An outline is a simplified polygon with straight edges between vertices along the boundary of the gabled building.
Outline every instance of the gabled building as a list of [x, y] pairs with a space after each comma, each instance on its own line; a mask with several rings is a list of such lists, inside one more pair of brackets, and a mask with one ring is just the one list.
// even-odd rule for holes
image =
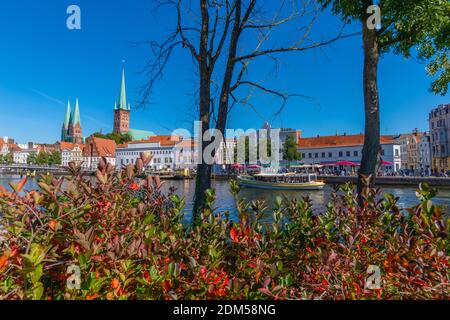
[[66, 167], [68, 166], [70, 162], [81, 163], [83, 160], [83, 156], [82, 152], [84, 146], [80, 144], [76, 144], [62, 141], [61, 143], [60, 141], [61, 161], [61, 165]]
[[3, 139], [0, 138], [0, 156], [5, 156], [9, 154], [11, 154], [11, 155], [15, 152], [20, 150], [19, 146], [15, 143], [13, 139], [8, 139], [10, 138], [6, 137]]
[[431, 173], [432, 162], [431, 149], [431, 142], [429, 133], [424, 133], [421, 137], [419, 144], [419, 165], [420, 169], [424, 171], [425, 174]]
[[412, 133], [408, 133], [399, 135], [396, 139], [397, 143], [400, 145], [402, 169], [407, 170], [415, 171], [421, 169], [419, 161], [420, 155], [419, 153], [420, 149], [419, 147], [421, 139], [424, 133], [420, 133], [418, 129], [414, 129]]
[[29, 156], [33, 154], [38, 155], [41, 150], [38, 145], [33, 144], [35, 143], [29, 142], [24, 148], [20, 148], [17, 150], [13, 152], [13, 159], [14, 163], [19, 164], [27, 164]]
[[115, 155], [116, 153], [116, 143], [112, 140], [104, 139], [91, 136], [92, 137], [87, 138], [82, 150], [82, 162], [83, 160], [82, 168], [89, 170], [94, 170], [97, 168], [100, 158], [104, 157], [109, 164], [115, 165], [116, 161]]

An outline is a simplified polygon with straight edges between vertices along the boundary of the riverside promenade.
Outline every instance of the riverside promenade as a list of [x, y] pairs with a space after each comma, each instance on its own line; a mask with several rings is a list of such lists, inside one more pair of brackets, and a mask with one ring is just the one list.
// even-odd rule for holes
[[66, 168], [59, 166], [42, 166], [36, 165], [18, 164], [13, 165], [0, 165], [0, 174], [7, 175], [25, 175], [28, 173], [42, 174], [48, 173], [52, 173], [56, 175], [66, 175], [70, 172]]
[[[376, 178], [376, 185], [385, 186], [417, 186], [421, 183], [426, 183], [431, 186], [438, 187], [445, 187], [450, 188], [450, 178], [438, 177], [416, 177], [390, 176], [381, 176]], [[328, 184], [341, 184], [349, 182], [356, 184], [357, 182], [357, 176], [339, 176], [319, 175], [318, 178]]]

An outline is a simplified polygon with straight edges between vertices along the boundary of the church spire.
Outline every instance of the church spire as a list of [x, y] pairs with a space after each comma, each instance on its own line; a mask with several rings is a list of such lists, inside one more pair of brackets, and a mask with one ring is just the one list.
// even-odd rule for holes
[[65, 119], [63, 126], [63, 128], [67, 130], [69, 126], [71, 119], [71, 109], [70, 100], [69, 98], [67, 105]]
[[116, 106], [116, 109], [129, 110], [129, 106], [127, 106], [126, 93], [125, 74], [124, 68], [123, 66], [122, 73], [121, 85], [119, 97], [119, 102]]
[[81, 127], [80, 115], [79, 108], [78, 97], [76, 100], [75, 108], [72, 121], [73, 121], [73, 126], [80, 124]]

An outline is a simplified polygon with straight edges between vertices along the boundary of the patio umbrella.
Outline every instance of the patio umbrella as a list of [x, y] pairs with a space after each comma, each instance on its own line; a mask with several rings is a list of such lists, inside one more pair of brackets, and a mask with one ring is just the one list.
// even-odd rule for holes
[[383, 160], [382, 163], [382, 165], [391, 165], [395, 163], [391, 162]]

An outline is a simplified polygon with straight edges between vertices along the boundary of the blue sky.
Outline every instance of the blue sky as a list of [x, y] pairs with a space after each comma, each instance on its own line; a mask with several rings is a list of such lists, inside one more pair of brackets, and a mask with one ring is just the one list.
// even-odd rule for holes
[[[118, 97], [122, 64], [125, 58], [128, 100], [135, 107], [141, 96], [141, 88], [146, 78], [142, 71], [152, 54], [147, 46], [135, 46], [136, 41], [162, 40], [173, 28], [173, 13], [165, 8], [155, 13], [153, 0], [75, 0], [69, 1], [33, 0], [9, 1], [0, 3], [0, 136], [9, 136], [19, 141], [54, 142], [59, 139], [67, 99], [79, 98], [84, 136], [102, 129], [104, 133], [112, 130], [114, 103]], [[362, 87], [362, 50], [360, 36], [338, 42], [327, 48], [296, 54], [282, 54], [278, 73], [272, 73], [267, 61], [261, 61], [253, 67], [252, 75], [258, 79], [266, 79], [265, 86], [313, 97], [314, 101], [293, 97], [287, 104], [281, 117], [272, 118], [280, 101], [270, 96], [258, 96], [251, 101], [259, 115], [247, 106], [237, 106], [230, 115], [229, 126], [233, 128], [259, 128], [264, 120], [271, 120], [272, 126], [300, 128], [305, 136], [363, 132], [364, 123]], [[380, 63], [379, 84], [381, 107], [381, 128], [384, 135], [410, 131], [416, 127], [423, 130], [428, 128], [427, 117], [430, 109], [441, 103], [450, 103], [449, 95], [442, 97], [427, 92], [432, 79], [426, 75], [424, 65], [398, 56], [386, 55]], [[194, 111], [193, 103], [197, 80], [188, 51], [180, 49], [174, 53], [162, 80], [157, 83], [150, 104], [146, 108], [132, 111], [131, 127], [166, 134], [177, 128], [191, 128]], [[316, 26], [314, 35], [322, 39], [333, 37], [339, 25], [338, 19], [326, 13]], [[71, 4], [79, 4], [82, 14], [82, 30], [71, 31], [66, 28], [66, 9]], [[276, 34], [276, 41], [282, 43], [292, 36], [293, 31]], [[349, 26], [348, 32], [354, 32], [359, 26]]]

